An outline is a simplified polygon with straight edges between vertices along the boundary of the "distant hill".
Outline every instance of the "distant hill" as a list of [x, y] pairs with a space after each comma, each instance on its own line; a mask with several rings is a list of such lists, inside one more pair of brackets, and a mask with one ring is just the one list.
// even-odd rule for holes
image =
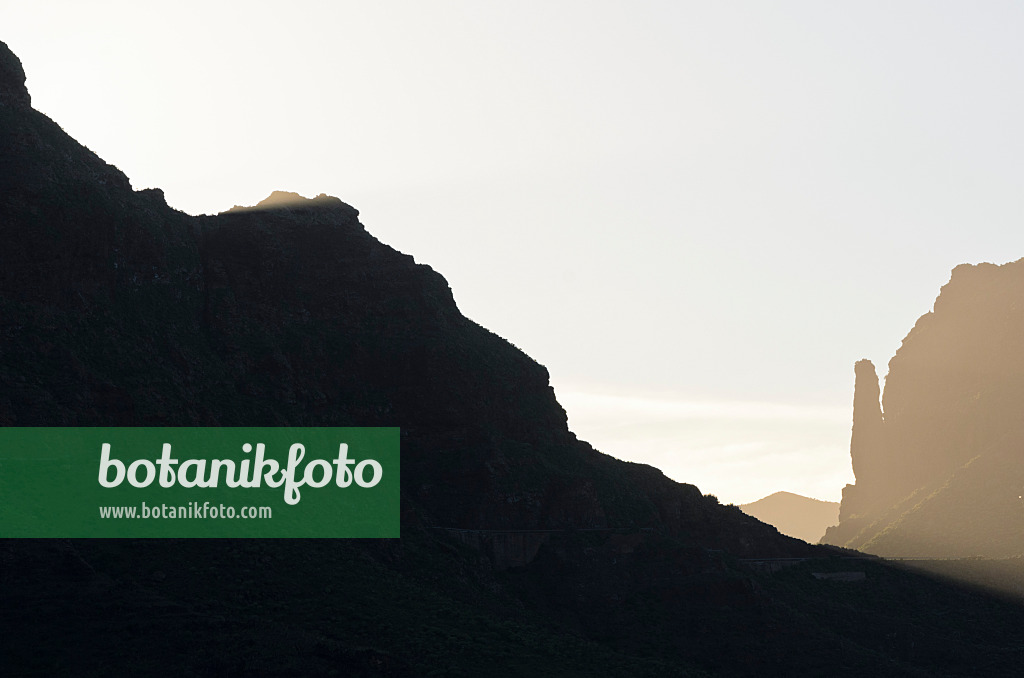
[[952, 558], [973, 557], [1010, 558], [1024, 555], [1024, 359], [1024, 259], [999, 266], [987, 264], [957, 266], [936, 300], [932, 311], [920, 317], [891, 361], [880, 404], [878, 375], [870, 361], [856, 363], [851, 454], [856, 483], [844, 488], [839, 525], [829, 530], [823, 541], [884, 556]]
[[827, 528], [838, 524], [840, 503], [823, 501], [784, 491], [780, 491], [751, 503], [738, 506], [743, 512], [775, 527], [783, 534], [801, 539], [811, 543], [817, 543]]

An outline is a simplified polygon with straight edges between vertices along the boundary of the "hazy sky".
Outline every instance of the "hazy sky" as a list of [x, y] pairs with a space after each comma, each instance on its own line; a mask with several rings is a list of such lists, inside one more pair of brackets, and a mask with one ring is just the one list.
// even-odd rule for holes
[[1024, 5], [1014, 2], [684, 2], [532, 1], [400, 2], [73, 2], [0, 0], [0, 36], [24, 62], [34, 105], [83, 143], [128, 174], [136, 188], [162, 187], [171, 205], [190, 213], [215, 213], [237, 204], [253, 204], [276, 189], [336, 195], [358, 208], [370, 233], [445, 274], [463, 313], [505, 337], [547, 366], [574, 430], [604, 452], [650, 463], [727, 501], [746, 502], [781, 489], [833, 500], [852, 478], [848, 452], [854, 361], [870, 357], [884, 376], [887, 360], [960, 262], [1011, 261], [1024, 256], [1021, 188], [1024, 182]]

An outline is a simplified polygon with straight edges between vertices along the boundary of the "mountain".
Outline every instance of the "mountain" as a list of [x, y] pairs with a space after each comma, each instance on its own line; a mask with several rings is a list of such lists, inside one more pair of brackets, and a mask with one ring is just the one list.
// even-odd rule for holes
[[0, 424], [11, 426], [251, 426], [270, 425], [399, 426], [402, 430], [403, 490], [408, 521], [430, 526], [479, 529], [654, 528], [738, 553], [766, 555], [807, 551], [805, 546], [704, 497], [696, 487], [671, 481], [651, 466], [618, 462], [575, 438], [550, 384], [546, 370], [508, 342], [461, 315], [442, 275], [378, 241], [359, 223], [357, 210], [332, 196], [309, 199], [278, 191], [254, 208], [234, 208], [218, 216], [192, 217], [169, 208], [160, 189], [133, 191], [126, 176], [71, 139], [55, 123], [31, 108], [19, 61], [7, 52], [0, 112], [0, 241], [5, 242], [0, 278]]
[[840, 503], [814, 499], [788, 492], [780, 491], [751, 503], [738, 506], [743, 512], [775, 527], [783, 534], [812, 543], [817, 543], [827, 528], [835, 525], [838, 521]]
[[882, 555], [943, 558], [985, 556], [993, 559], [1024, 556], [1024, 400], [1024, 260], [999, 266], [987, 264], [957, 266], [936, 300], [933, 310], [919, 319], [890, 362], [881, 403], [875, 367], [868, 361], [857, 362], [856, 374], [851, 455], [857, 483], [844, 489], [839, 525], [829, 530], [824, 541]]
[[[401, 426], [402, 538], [389, 540], [0, 539], [0, 649], [5, 675], [149, 675], [544, 676], [969, 675], [1017, 670], [1024, 656], [1014, 630], [1024, 624], [1022, 608], [831, 547], [807, 545], [654, 469], [605, 456], [571, 434], [543, 367], [504, 340], [461, 315], [442, 275], [374, 239], [359, 222], [357, 210], [334, 197], [276, 193], [261, 205], [195, 218], [168, 207], [160, 189], [133, 190], [127, 177], [77, 142], [31, 106], [21, 62], [0, 42], [0, 426]], [[811, 575], [852, 569], [865, 575], [855, 585]]]

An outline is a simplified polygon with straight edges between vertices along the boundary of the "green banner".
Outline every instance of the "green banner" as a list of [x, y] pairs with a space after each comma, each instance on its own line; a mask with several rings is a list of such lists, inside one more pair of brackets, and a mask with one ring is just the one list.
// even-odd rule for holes
[[155, 427], [0, 427], [0, 537], [399, 537], [400, 472], [398, 428], [334, 428], [330, 427], [278, 428], [221, 427], [191, 428]]

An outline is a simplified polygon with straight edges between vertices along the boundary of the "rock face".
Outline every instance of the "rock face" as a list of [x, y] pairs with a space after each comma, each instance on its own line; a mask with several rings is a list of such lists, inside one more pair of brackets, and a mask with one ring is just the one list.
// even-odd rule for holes
[[993, 557], [1024, 555], [1024, 417], [1024, 260], [1000, 266], [988, 264], [958, 266], [935, 302], [934, 310], [920, 318], [890, 363], [880, 414], [874, 369], [865, 360], [857, 364], [851, 456], [857, 484], [845, 488], [839, 525], [827, 533], [825, 541], [882, 555], [951, 557], [980, 555]]

